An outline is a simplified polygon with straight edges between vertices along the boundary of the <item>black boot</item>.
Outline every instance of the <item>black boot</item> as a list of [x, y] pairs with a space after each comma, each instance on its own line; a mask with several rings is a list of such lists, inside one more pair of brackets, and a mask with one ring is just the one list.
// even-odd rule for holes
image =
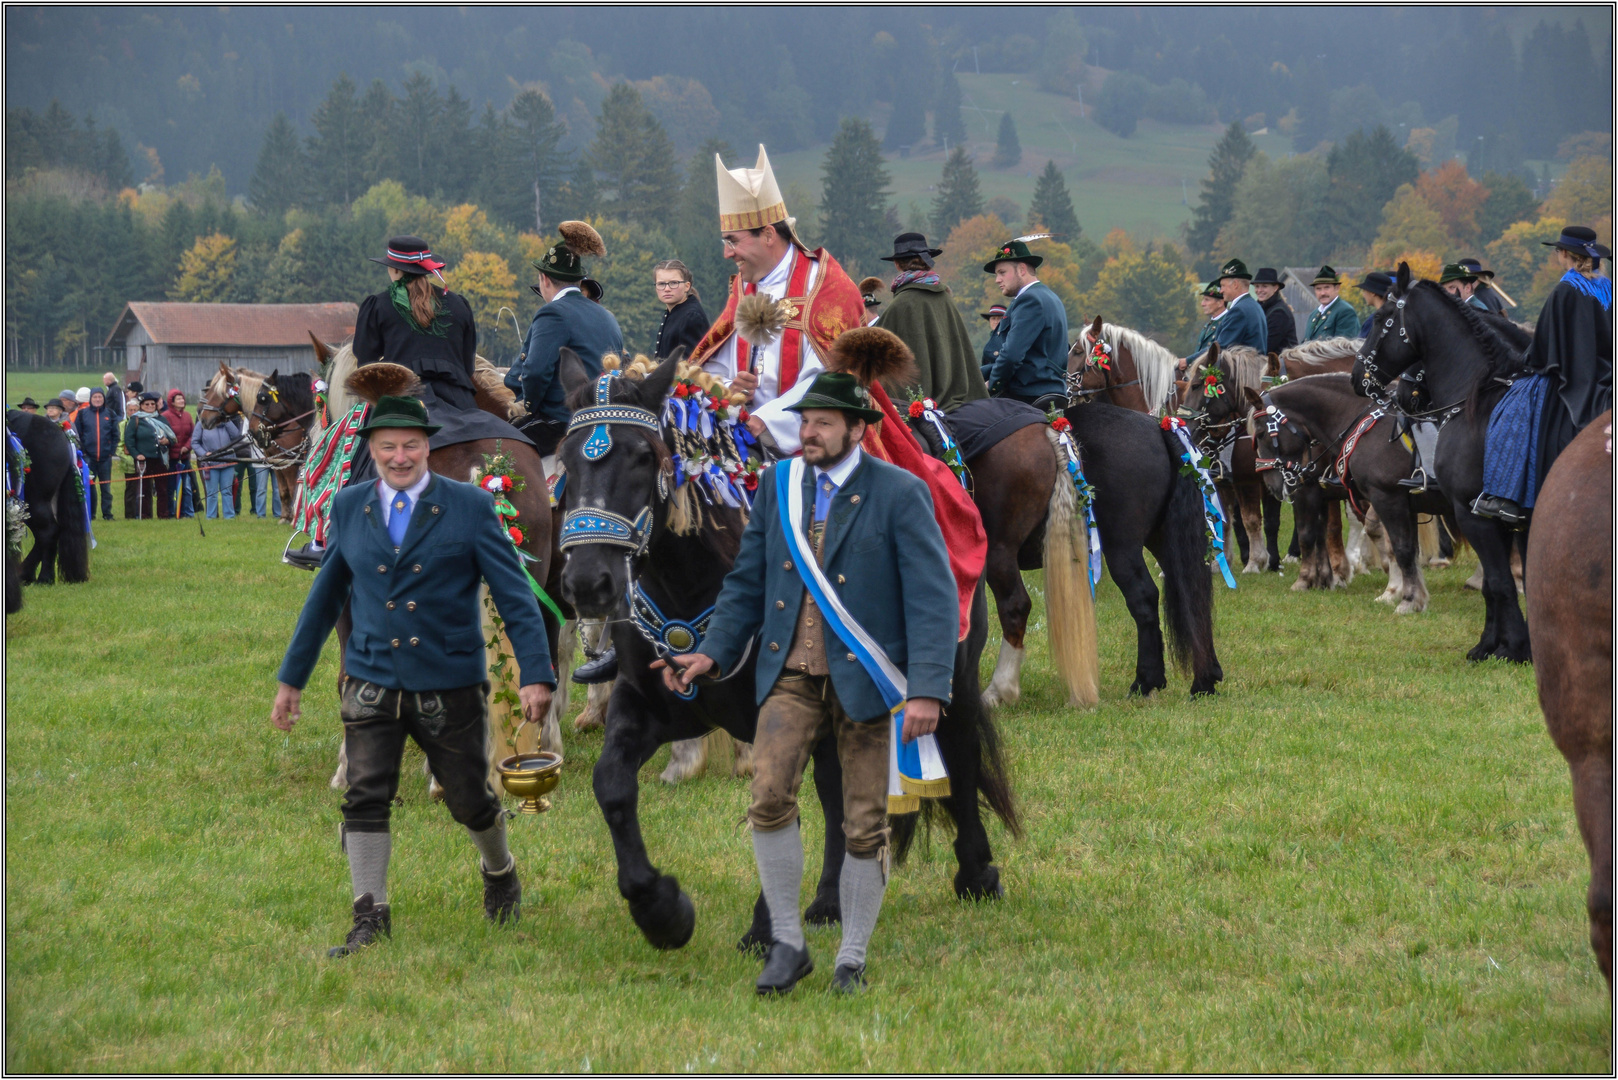
[[327, 956], [335, 958], [348, 955], [374, 943], [378, 937], [391, 937], [391, 924], [390, 909], [388, 905], [375, 905], [372, 893], [365, 893], [354, 902], [353, 909], [354, 921], [343, 945], [330, 948]]
[[777, 941], [772, 944], [763, 970], [756, 983], [758, 995], [783, 994], [789, 993], [801, 979], [812, 973], [814, 966], [806, 945], [800, 950], [784, 942]]
[[589, 685], [610, 682], [615, 679], [617, 672], [617, 659], [615, 647], [609, 646], [604, 652], [594, 659], [580, 666], [573, 671], [571, 678], [574, 683]]
[[1474, 501], [1470, 509], [1475, 516], [1497, 520], [1511, 528], [1520, 528], [1526, 523], [1528, 515], [1517, 502], [1505, 498], [1480, 494]]
[[835, 994], [850, 995], [858, 994], [867, 985], [864, 976], [865, 968], [863, 964], [858, 966], [852, 965], [840, 965], [835, 968], [831, 989]]
[[295, 550], [288, 550], [284, 552], [282, 561], [287, 564], [313, 571], [319, 571], [324, 555], [324, 549], [316, 549], [312, 541]]
[[515, 923], [520, 919], [522, 890], [515, 863], [514, 857], [509, 868], [501, 875], [492, 875], [480, 865], [480, 871], [484, 884], [484, 907], [485, 917], [496, 924]]

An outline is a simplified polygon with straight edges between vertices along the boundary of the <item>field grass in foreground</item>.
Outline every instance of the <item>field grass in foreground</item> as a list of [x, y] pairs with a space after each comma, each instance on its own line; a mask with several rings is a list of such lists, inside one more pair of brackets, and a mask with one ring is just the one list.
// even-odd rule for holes
[[[288, 737], [267, 726], [274, 671], [310, 577], [276, 563], [284, 531], [262, 522], [156, 522], [100, 524], [90, 585], [29, 589], [25, 611], [7, 621], [6, 1068], [10, 1071], [910, 1071], [1055, 1070], [1610, 1071], [1610, 999], [1589, 951], [1582, 901], [1588, 872], [1573, 820], [1567, 771], [1543, 729], [1528, 668], [1462, 661], [1480, 626], [1482, 600], [1460, 588], [1471, 563], [1432, 575], [1433, 609], [1404, 619], [1371, 602], [1385, 580], [1374, 576], [1332, 595], [1288, 593], [1291, 576], [1242, 577], [1238, 593], [1218, 589], [1218, 638], [1228, 678], [1216, 700], [1189, 703], [1183, 679], [1154, 701], [1127, 700], [1135, 636], [1111, 582], [1100, 589], [1105, 701], [1089, 714], [1065, 709], [1036, 635], [1022, 703], [999, 714], [1029, 831], [1020, 843], [992, 829], [1007, 896], [1000, 904], [962, 905], [949, 891], [954, 858], [941, 835], [896, 873], [871, 951], [871, 990], [853, 1001], [826, 993], [837, 931], [810, 931], [819, 968], [788, 1001], [758, 1001], [751, 988], [759, 965], [733, 950], [757, 890], [739, 781], [711, 777], [672, 790], [655, 781], [666, 751], [646, 768], [640, 809], [650, 851], [695, 897], [698, 930], [684, 951], [659, 954], [642, 941], [617, 894], [609, 839], [589, 786], [601, 736], [568, 736], [567, 765], [551, 814], [511, 823], [525, 884], [525, 918], [513, 932], [484, 924], [472, 848], [442, 808], [428, 802], [412, 749], [395, 819], [394, 941], [339, 963], [323, 955], [347, 931], [348, 881], [337, 843], [338, 796], [326, 787], [338, 744], [331, 649], [315, 679], [303, 723]], [[805, 810], [810, 866], [818, 866], [819, 814]]]

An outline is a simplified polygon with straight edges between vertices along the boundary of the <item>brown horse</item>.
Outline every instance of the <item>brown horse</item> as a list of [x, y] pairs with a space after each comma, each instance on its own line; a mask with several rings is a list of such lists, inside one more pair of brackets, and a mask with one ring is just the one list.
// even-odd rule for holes
[[1589, 424], [1557, 458], [1537, 498], [1528, 544], [1526, 565], [1527, 615], [1538, 694], [1550, 736], [1569, 764], [1578, 826], [1592, 866], [1587, 901], [1592, 947], [1610, 988], [1613, 968], [1612, 909], [1613, 852], [1612, 667], [1613, 521], [1611, 435], [1611, 410]]
[[[1106, 323], [1097, 315], [1089, 326], [1083, 329], [1070, 348], [1067, 367], [1068, 397], [1072, 405], [1100, 399], [1116, 406], [1156, 416], [1162, 416], [1174, 404], [1175, 378], [1178, 360], [1171, 351], [1134, 330]], [[1094, 347], [1098, 341], [1105, 347], [1098, 352]]]
[[[508, 454], [525, 483], [523, 489], [508, 496], [518, 512], [517, 522], [523, 533], [522, 551], [531, 574], [537, 582], [551, 581], [552, 515], [544, 466], [534, 448], [527, 443], [479, 440], [437, 448], [429, 454], [429, 469], [436, 474], [465, 482], [476, 482], [485, 466], [485, 455]], [[492, 768], [500, 746], [509, 743], [520, 753], [539, 748], [561, 752], [560, 718], [566, 712], [571, 635], [549, 611], [542, 609], [558, 674], [558, 690], [536, 740], [530, 729], [524, 729], [519, 739], [511, 743], [519, 717], [507, 702], [499, 700], [501, 687], [491, 684], [489, 715], [490, 781], [498, 792], [500, 783]], [[343, 417], [356, 402], [344, 384], [359, 366], [350, 346], [345, 345], [334, 353], [324, 345], [316, 353], [329, 374], [328, 417]], [[495, 414], [505, 418], [507, 405], [479, 382], [479, 405], [486, 408], [485, 399], [499, 409]], [[331, 780], [334, 788], [346, 787], [346, 757], [340, 754], [338, 771]], [[508, 657], [513, 651], [502, 630], [500, 647], [491, 651], [491, 667], [502, 650]], [[345, 643], [350, 627], [346, 612], [337, 625], [340, 643]], [[485, 628], [492, 638], [495, 631], [486, 614]]]

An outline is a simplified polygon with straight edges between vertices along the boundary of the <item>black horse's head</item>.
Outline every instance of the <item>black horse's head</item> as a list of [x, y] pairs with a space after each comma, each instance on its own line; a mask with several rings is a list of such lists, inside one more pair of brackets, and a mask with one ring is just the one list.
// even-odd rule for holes
[[1370, 397], [1417, 364], [1420, 358], [1409, 307], [1415, 285], [1407, 262], [1400, 262], [1392, 289], [1383, 304], [1373, 317], [1371, 328], [1356, 357], [1351, 376], [1351, 383], [1357, 394]]
[[664, 361], [641, 379], [609, 372], [593, 378], [575, 353], [562, 349], [560, 371], [574, 420], [557, 453], [567, 473], [563, 501], [566, 508], [560, 543], [566, 560], [560, 576], [563, 594], [583, 618], [609, 618], [626, 593], [631, 573], [630, 562], [643, 556], [657, 531], [665, 526], [674, 473], [671, 454], [657, 426], [683, 350]]

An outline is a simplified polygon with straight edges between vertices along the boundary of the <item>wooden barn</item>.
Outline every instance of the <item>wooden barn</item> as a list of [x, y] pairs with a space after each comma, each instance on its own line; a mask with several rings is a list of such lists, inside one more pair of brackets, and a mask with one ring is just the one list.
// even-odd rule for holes
[[115, 357], [122, 350], [127, 381], [138, 379], [150, 390], [182, 389], [195, 401], [222, 361], [234, 367], [247, 367], [264, 373], [318, 370], [310, 334], [336, 347], [353, 336], [358, 310], [356, 303], [268, 304], [129, 302], [106, 342]]

